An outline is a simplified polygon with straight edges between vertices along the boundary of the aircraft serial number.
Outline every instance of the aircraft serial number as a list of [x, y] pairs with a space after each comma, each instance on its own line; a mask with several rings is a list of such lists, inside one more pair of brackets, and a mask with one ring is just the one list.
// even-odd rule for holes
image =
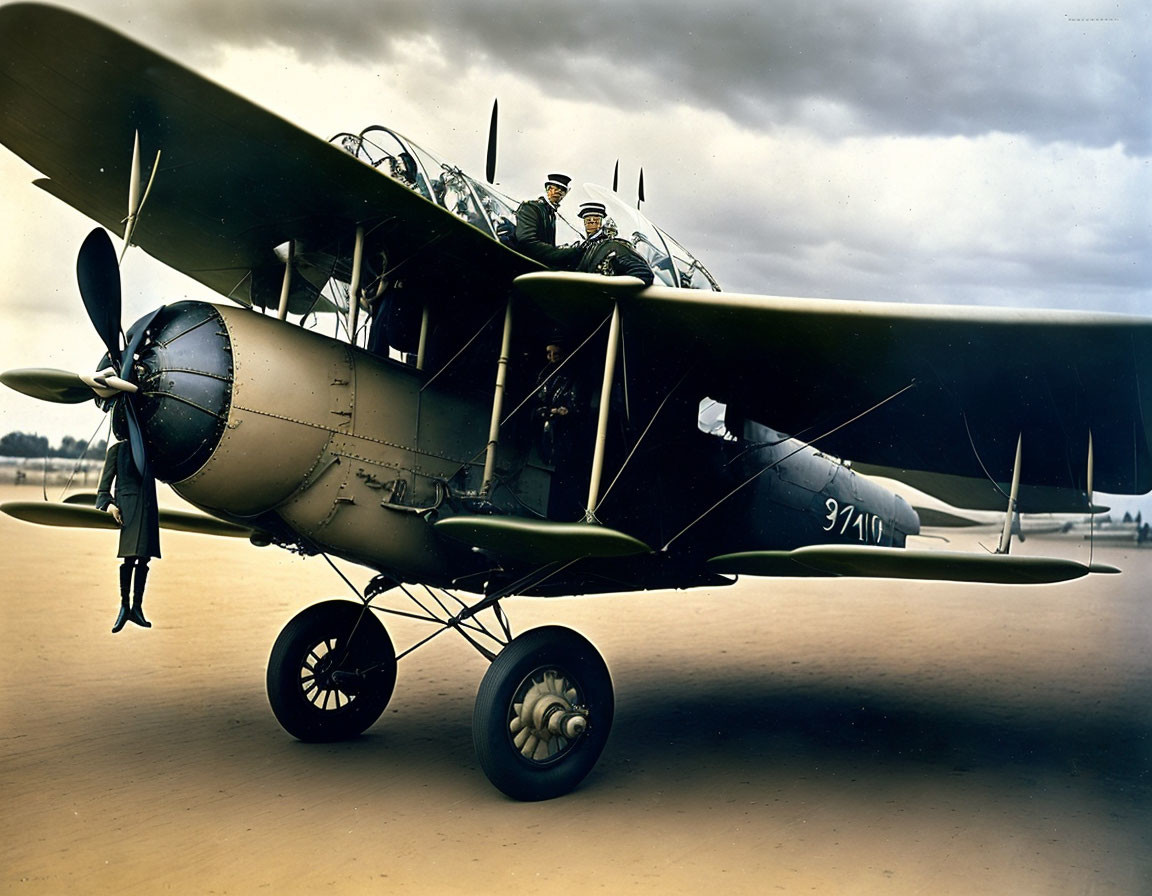
[[854, 531], [858, 541], [880, 544], [883, 536], [883, 520], [877, 515], [859, 511], [851, 504], [841, 506], [836, 499], [829, 498], [824, 502], [828, 512], [825, 518], [827, 523], [822, 530], [829, 532], [839, 528], [840, 535], [851, 535]]

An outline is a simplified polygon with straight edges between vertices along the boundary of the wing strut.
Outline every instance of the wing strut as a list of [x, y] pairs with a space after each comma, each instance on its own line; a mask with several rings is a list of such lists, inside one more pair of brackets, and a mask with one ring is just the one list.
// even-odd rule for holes
[[419, 370], [424, 370], [426, 361], [426, 355], [427, 339], [429, 331], [430, 311], [430, 307], [426, 298], [422, 309], [421, 326], [418, 343], [416, 367]]
[[125, 226], [123, 237], [124, 244], [121, 251], [120, 258], [121, 263], [130, 244], [139, 215], [150, 192], [159, 167], [161, 151], [157, 150], [148, 183], [142, 197], [140, 191], [141, 174], [140, 169], [140, 138], [138, 129], [135, 134], [130, 174], [128, 205], [128, 214], [123, 222]]
[[511, 347], [511, 334], [513, 319], [512, 299], [509, 297], [506, 308], [500, 357], [498, 363], [497, 374], [488, 442], [486, 452], [482, 489], [483, 494], [490, 495], [495, 466], [496, 451], [498, 443], [503, 401], [506, 386], [507, 370]]
[[287, 316], [292, 275], [292, 268], [294, 256], [295, 244], [295, 240], [289, 240], [287, 244], [287, 256], [285, 260], [285, 268], [278, 310], [278, 319], [282, 321], [286, 320]]
[[358, 319], [360, 283], [362, 275], [362, 263], [365, 232], [363, 225], [356, 227], [351, 278], [349, 289], [348, 330], [350, 344], [356, 346], [356, 331]]
[[598, 501], [605, 454], [610, 401], [620, 334], [620, 312], [618, 302], [614, 302], [608, 338], [597, 428], [596, 437], [587, 503], [585, 522], [597, 522], [593, 511]]
[[1008, 506], [1000, 541], [996, 553], [1001, 554], [1008, 554], [1010, 549], [1012, 521], [1015, 517], [1021, 470], [1022, 446], [1022, 432], [1018, 437], [1018, 441], [1014, 463], [1012, 480]]
[[[1088, 435], [1087, 467], [1086, 478], [1087, 503], [1089, 508], [1089, 564], [1092, 562], [1094, 547], [1094, 523], [1095, 515], [1092, 511], [1093, 501], [1094, 452], [1092, 432], [1090, 429]], [[1137, 535], [1139, 541], [1139, 531]]]

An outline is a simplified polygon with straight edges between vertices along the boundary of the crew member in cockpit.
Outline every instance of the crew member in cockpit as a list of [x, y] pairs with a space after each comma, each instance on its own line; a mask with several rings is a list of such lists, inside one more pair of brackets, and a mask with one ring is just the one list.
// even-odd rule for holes
[[515, 237], [517, 250], [551, 268], [559, 270], [574, 270], [584, 254], [579, 246], [556, 247], [555, 243], [556, 233], [556, 214], [559, 205], [568, 191], [571, 178], [566, 175], [554, 173], [547, 176], [544, 195], [535, 200], [523, 202], [517, 210]]
[[599, 273], [609, 276], [630, 275], [638, 278], [647, 286], [653, 284], [654, 276], [651, 268], [628, 241], [618, 238], [615, 222], [606, 216], [606, 206], [597, 202], [587, 202], [582, 205], [579, 214], [584, 221], [587, 237], [581, 245], [582, 257], [577, 266], [578, 271]]

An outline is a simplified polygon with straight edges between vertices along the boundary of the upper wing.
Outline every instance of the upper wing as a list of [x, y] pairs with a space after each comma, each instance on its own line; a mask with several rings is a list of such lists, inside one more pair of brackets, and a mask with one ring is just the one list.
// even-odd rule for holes
[[[350, 258], [355, 226], [363, 224], [387, 253], [390, 265], [433, 251], [443, 264], [455, 259], [503, 279], [539, 267], [430, 201], [339, 149], [121, 35], [74, 13], [34, 3], [0, 7], [0, 141], [48, 177], [36, 183], [119, 235], [124, 230], [134, 133], [139, 130], [145, 184], [157, 149], [162, 153], [152, 188], [132, 241], [161, 261], [242, 304], [269, 305], [278, 302], [283, 270], [272, 249], [295, 238], [299, 251], [337, 259]], [[318, 269], [295, 279], [290, 306], [297, 314], [312, 307], [330, 271]]]
[[[611, 300], [619, 299], [625, 334], [642, 335], [645, 352], [694, 361], [695, 378], [710, 395], [749, 416], [841, 456], [895, 470], [922, 471], [1005, 485], [1011, 481], [1018, 434], [1022, 435], [1021, 512], [1085, 509], [1089, 432], [1094, 442], [1095, 489], [1118, 494], [1142, 494], [1152, 489], [1152, 407], [1152, 319], [1097, 313], [880, 303], [708, 293], [654, 287], [638, 292], [632, 284], [615, 291], [610, 279], [592, 275], [531, 273], [517, 279], [517, 285], [550, 313], [571, 323], [599, 321]], [[950, 503], [965, 504], [952, 493]]]

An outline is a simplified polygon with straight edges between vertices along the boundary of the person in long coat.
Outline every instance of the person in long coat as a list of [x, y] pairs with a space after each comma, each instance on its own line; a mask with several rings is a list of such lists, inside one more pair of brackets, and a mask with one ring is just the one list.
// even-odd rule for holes
[[117, 441], [109, 446], [97, 492], [96, 508], [110, 513], [120, 527], [118, 556], [123, 559], [120, 569], [121, 606], [112, 633], [119, 632], [128, 621], [150, 629], [151, 623], [143, 616], [142, 605], [150, 558], [160, 556], [157, 501], [154, 477], [140, 475], [132, 456], [130, 447], [126, 439], [126, 426], [119, 407], [113, 414], [113, 428]]
[[562, 174], [549, 174], [545, 182], [545, 194], [537, 199], [524, 202], [518, 207], [515, 234], [515, 249], [553, 269], [572, 270], [579, 262], [583, 253], [579, 246], [556, 247], [555, 243], [556, 233], [556, 215], [559, 204], [567, 193], [571, 178]]

